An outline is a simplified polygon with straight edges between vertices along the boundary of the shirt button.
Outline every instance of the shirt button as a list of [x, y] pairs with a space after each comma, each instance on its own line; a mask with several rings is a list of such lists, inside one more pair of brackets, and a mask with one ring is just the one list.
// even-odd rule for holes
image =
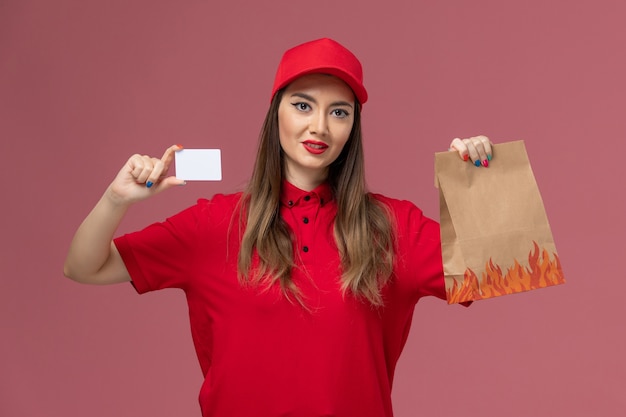
[[293, 206], [293, 204], [294, 204], [292, 200], [289, 200], [288, 202], [288, 206]]
[[309, 250], [308, 246], [304, 246], [303, 249], [303, 250], [306, 254]]
[[311, 195], [306, 195], [304, 198], [305, 201], [309, 201], [311, 197], [309, 196]]
[[304, 224], [308, 224], [309, 222], [309, 221], [308, 217], [304, 217], [303, 220]]

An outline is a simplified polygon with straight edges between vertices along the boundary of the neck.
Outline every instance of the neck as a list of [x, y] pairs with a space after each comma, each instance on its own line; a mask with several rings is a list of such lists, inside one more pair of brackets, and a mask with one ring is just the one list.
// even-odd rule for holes
[[302, 190], [307, 191], [311, 191], [316, 188], [321, 184], [326, 181], [328, 174], [328, 170], [324, 170], [323, 172], [318, 171], [310, 172], [295, 172], [285, 167], [284, 175], [286, 180], [293, 185]]

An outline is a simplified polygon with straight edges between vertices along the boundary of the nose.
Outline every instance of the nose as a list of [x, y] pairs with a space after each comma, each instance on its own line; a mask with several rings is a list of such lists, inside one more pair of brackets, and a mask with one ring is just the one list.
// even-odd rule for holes
[[309, 129], [311, 134], [325, 135], [328, 134], [328, 116], [322, 111], [315, 111], [311, 116]]

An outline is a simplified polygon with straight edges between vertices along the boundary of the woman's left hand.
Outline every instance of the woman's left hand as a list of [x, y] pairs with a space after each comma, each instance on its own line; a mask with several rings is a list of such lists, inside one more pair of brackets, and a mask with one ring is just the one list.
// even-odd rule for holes
[[492, 149], [492, 144], [488, 137], [484, 136], [476, 136], [464, 139], [456, 138], [452, 140], [449, 149], [451, 151], [457, 151], [460, 157], [465, 161], [470, 160], [475, 166], [480, 167], [480, 166], [489, 167], [489, 161], [493, 158]]

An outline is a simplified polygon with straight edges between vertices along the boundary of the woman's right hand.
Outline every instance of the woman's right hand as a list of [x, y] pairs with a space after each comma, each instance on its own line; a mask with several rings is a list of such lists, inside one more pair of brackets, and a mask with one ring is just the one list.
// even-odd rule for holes
[[128, 205], [146, 199], [151, 196], [178, 185], [184, 185], [185, 181], [172, 176], [167, 176], [169, 168], [173, 161], [175, 152], [182, 150], [184, 148], [179, 145], [173, 145], [167, 149], [160, 159], [144, 155], [135, 154], [129, 158], [108, 188], [106, 195], [115, 205]]
[[173, 176], [167, 176], [168, 170], [174, 159], [175, 152], [183, 149], [177, 144], [167, 149], [161, 159], [139, 155], [132, 155], [109, 186], [103, 196], [81, 224], [75, 234], [69, 249], [64, 266], [64, 275], [79, 282], [95, 284], [109, 284], [130, 281], [130, 275], [113, 241], [113, 236], [129, 207], [133, 203], [177, 185], [181, 185], [186, 182]]

